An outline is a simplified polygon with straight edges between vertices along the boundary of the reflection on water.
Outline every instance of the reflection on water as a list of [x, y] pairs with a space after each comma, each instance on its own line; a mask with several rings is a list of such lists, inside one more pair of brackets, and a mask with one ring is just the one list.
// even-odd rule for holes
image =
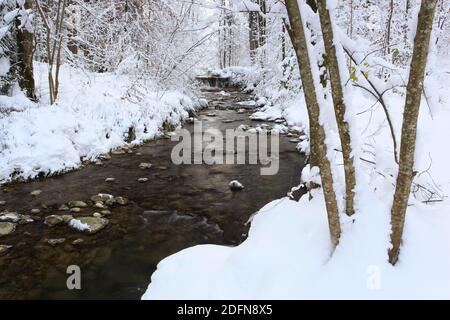
[[[60, 176], [30, 183], [19, 183], [2, 187], [1, 198], [8, 203], [3, 209], [27, 213], [33, 208], [41, 208], [40, 219], [50, 214], [62, 214], [56, 210], [63, 203], [73, 200], [88, 200], [97, 193], [107, 193], [128, 198], [131, 202], [126, 206], [111, 207], [110, 223], [105, 229], [92, 236], [77, 233], [65, 226], [48, 227], [41, 221], [19, 226], [14, 233], [0, 239], [0, 244], [10, 244], [15, 246], [0, 258], [0, 298], [39, 298], [43, 299], [102, 298], [138, 299], [148, 285], [151, 275], [159, 261], [171, 254], [190, 246], [208, 243], [228, 245], [237, 245], [246, 237], [248, 218], [269, 201], [282, 197], [298, 182], [303, 160], [288, 137], [282, 136], [280, 143], [280, 170], [276, 176], [260, 176], [260, 165], [173, 165], [170, 158], [171, 150], [176, 143], [166, 139], [155, 140], [135, 149], [133, 153], [114, 156], [102, 166], [89, 165], [82, 169]], [[249, 112], [239, 113], [234, 110], [222, 110], [250, 97], [235, 92], [226, 97], [216, 93], [207, 93], [210, 100], [216, 100], [215, 117], [207, 116], [212, 110], [204, 110], [200, 114], [206, 128], [233, 129], [242, 124], [253, 124], [248, 118]], [[82, 276], [82, 290], [66, 290], [66, 267], [73, 264], [80, 265]], [[227, 184], [235, 178], [245, 185], [245, 190], [238, 192], [231, 192]], [[47, 239], [66, 237], [65, 243], [54, 246], [47, 245]], [[141, 162], [150, 162], [154, 166], [149, 170], [143, 171], [138, 168]], [[29, 193], [37, 188], [43, 192], [39, 197], [32, 197]], [[138, 178], [147, 177], [150, 181], [139, 184]], [[74, 239], [83, 239], [83, 243], [72, 245]], [[82, 214], [92, 214], [95, 210], [88, 208]], [[115, 178], [114, 183], [104, 181], [107, 177]], [[234, 121], [230, 123], [222, 123], [225, 119]], [[192, 124], [185, 127], [192, 131]]]

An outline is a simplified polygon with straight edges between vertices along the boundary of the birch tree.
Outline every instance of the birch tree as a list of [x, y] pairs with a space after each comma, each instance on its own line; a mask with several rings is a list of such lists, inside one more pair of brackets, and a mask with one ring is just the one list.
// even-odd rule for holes
[[430, 38], [437, 0], [422, 0], [420, 8], [414, 45], [406, 96], [403, 119], [398, 175], [391, 213], [391, 226], [392, 224], [391, 237], [392, 247], [389, 251], [389, 260], [391, 264], [395, 264], [398, 259], [404, 226], [407, 207], [413, 179], [415, 174], [414, 169], [414, 161], [418, 118], [422, 92], [423, 92], [423, 83], [428, 54]]

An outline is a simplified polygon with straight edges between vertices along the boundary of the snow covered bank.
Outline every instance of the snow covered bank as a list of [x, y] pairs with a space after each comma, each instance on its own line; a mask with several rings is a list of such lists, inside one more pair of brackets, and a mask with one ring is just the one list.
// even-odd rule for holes
[[324, 204], [318, 194], [310, 203], [306, 196], [297, 203], [286, 198], [267, 204], [253, 220], [248, 240], [236, 248], [208, 245], [197, 246], [187, 249], [167, 258], [161, 262], [143, 299], [309, 299], [320, 298], [324, 299], [429, 298], [450, 298], [450, 276], [448, 272], [450, 265], [450, 235], [446, 231], [450, 225], [449, 212], [436, 209], [423, 212], [417, 209], [410, 210], [405, 232], [405, 242], [400, 263], [394, 268], [387, 261], [389, 221], [382, 204], [368, 203], [367, 209], [354, 224], [347, 222], [341, 243], [330, 260], [330, 242]]
[[194, 107], [193, 101], [185, 95], [175, 91], [159, 92], [149, 84], [145, 87], [136, 83], [134, 78], [125, 74], [115, 73], [94, 74], [76, 70], [67, 66], [62, 67], [60, 77], [60, 92], [57, 104], [48, 106], [47, 65], [37, 63], [35, 69], [38, 92], [41, 96], [39, 104], [32, 103], [19, 92], [12, 97], [0, 96], [0, 183], [20, 178], [32, 178], [41, 173], [45, 174], [69, 170], [80, 165], [81, 160], [93, 159], [99, 155], [124, 144], [130, 127], [134, 128], [136, 137], [132, 143], [140, 143], [157, 135], [162, 125], [166, 122], [176, 126], [188, 116], [188, 111]]

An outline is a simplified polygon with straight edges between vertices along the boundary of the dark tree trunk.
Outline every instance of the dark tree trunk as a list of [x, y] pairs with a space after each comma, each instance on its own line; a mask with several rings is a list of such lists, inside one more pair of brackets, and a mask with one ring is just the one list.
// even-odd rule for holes
[[[27, 97], [32, 100], [36, 100], [35, 89], [35, 85], [33, 67], [34, 39], [33, 33], [29, 32], [25, 27], [20, 28], [21, 23], [18, 17], [16, 20], [17, 34], [16, 32], [17, 46], [17, 54], [18, 60], [17, 67], [18, 79], [20, 88], [24, 91]], [[26, 0], [24, 4], [24, 9], [32, 9], [32, 0]]]

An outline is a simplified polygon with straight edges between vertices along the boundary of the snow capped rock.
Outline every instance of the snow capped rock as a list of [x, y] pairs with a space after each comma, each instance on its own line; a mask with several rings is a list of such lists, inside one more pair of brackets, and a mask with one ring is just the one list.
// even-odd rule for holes
[[234, 180], [229, 183], [229, 186], [232, 191], [236, 191], [244, 189], [244, 187], [238, 180]]

